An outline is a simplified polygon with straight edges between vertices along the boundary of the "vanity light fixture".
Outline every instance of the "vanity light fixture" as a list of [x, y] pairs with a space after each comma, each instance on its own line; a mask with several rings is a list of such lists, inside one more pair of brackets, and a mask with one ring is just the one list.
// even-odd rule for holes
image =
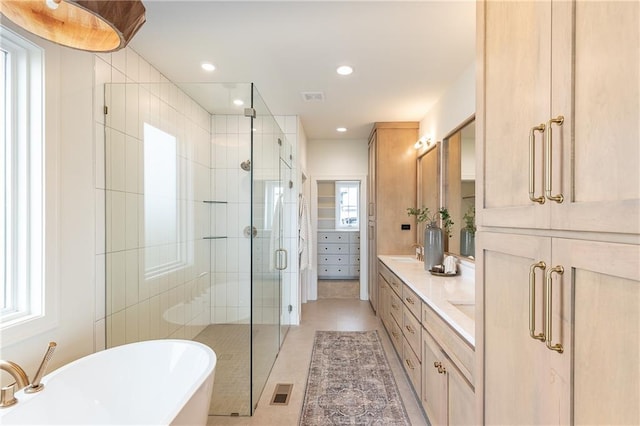
[[432, 141], [430, 136], [428, 135], [424, 135], [426, 136], [422, 136], [414, 145], [414, 149], [418, 150], [426, 146], [427, 147], [431, 145]]
[[216, 68], [214, 65], [208, 62], [205, 62], [201, 64], [202, 69], [206, 71], [211, 72], [215, 70]]
[[40, 37], [61, 45], [80, 50], [96, 52], [111, 52], [119, 50], [125, 47], [145, 22], [145, 8], [141, 0], [106, 0], [102, 1], [88, 0], [0, 0], [0, 14], [24, 29]]
[[342, 133], [346, 132], [347, 130], [347, 128], [345, 127], [340, 127], [336, 128], [336, 131]]
[[349, 75], [353, 73], [353, 68], [349, 66], [345, 65], [338, 67], [336, 71], [339, 74], [345, 76]]

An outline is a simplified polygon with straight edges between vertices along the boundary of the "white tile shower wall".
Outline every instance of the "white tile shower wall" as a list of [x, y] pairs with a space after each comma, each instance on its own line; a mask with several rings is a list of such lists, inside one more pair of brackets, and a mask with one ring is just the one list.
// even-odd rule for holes
[[[198, 221], [209, 214], [203, 201], [210, 198], [210, 115], [130, 48], [110, 54], [95, 55], [94, 80], [96, 203], [96, 303], [96, 315], [95, 332], [96, 350], [138, 340], [171, 337], [192, 338], [208, 324], [212, 291], [209, 282], [210, 243], [201, 237], [210, 234], [208, 221]], [[179, 240], [163, 234], [151, 245], [145, 229], [144, 166], [144, 122], [177, 136], [180, 168], [189, 172], [182, 175], [182, 197], [179, 204], [181, 217], [190, 218], [182, 228]], [[181, 252], [186, 261], [182, 268], [151, 277], [145, 273], [145, 262], [150, 259], [161, 262], [175, 256]], [[138, 84], [116, 85], [105, 92], [105, 83], [142, 83]], [[106, 104], [109, 108], [106, 116], [102, 113]], [[108, 340], [103, 338], [106, 329]]]

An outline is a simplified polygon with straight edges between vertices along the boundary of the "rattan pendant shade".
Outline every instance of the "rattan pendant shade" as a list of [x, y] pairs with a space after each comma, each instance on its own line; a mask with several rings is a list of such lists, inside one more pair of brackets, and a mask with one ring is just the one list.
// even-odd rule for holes
[[[62, 45], [81, 50], [97, 52], [110, 52], [118, 50], [126, 46], [131, 39], [145, 22], [145, 8], [140, 0], [48, 0], [0, 0], [0, 12], [5, 17], [26, 30], [43, 38]], [[58, 7], [52, 8], [47, 3]]]

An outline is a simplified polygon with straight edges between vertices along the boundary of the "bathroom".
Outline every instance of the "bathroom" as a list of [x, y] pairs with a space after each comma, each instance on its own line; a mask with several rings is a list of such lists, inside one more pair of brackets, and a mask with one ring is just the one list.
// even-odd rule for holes
[[[60, 83], [48, 86], [45, 101], [47, 146], [43, 182], [47, 215], [44, 227], [48, 268], [43, 272], [48, 286], [45, 321], [33, 324], [19, 335], [3, 334], [1, 358], [18, 362], [29, 372], [36, 371], [47, 342], [56, 340], [58, 348], [49, 368], [54, 369], [113, 344], [154, 336], [155, 328], [118, 328], [122, 332], [109, 335], [116, 340], [109, 342], [107, 330], [130, 315], [144, 315], [150, 307], [139, 304], [123, 295], [127, 310], [121, 311], [124, 318], [110, 316], [105, 289], [109, 274], [109, 238], [108, 191], [104, 109], [104, 84], [154, 83], [172, 88], [171, 81], [130, 47], [111, 54], [91, 55], [39, 41], [46, 51], [46, 80]], [[312, 200], [314, 179], [347, 179], [355, 176], [365, 182], [367, 174], [367, 136], [355, 139], [307, 138], [301, 115], [275, 115], [275, 120], [291, 145], [291, 153], [295, 159], [290, 170], [296, 194], [302, 193]], [[472, 54], [436, 103], [417, 118], [420, 136], [428, 132], [435, 141], [441, 141], [462, 123], [478, 112], [476, 105], [476, 63]], [[288, 283], [304, 283], [302, 287], [289, 285], [288, 298], [292, 307], [290, 324], [295, 325], [304, 320], [302, 313], [305, 300], [313, 301], [314, 274], [296, 270], [295, 266], [284, 274]], [[245, 172], [240, 165], [250, 157], [242, 152], [227, 153], [222, 168], [237, 176], [240, 185]], [[620, 233], [615, 229], [594, 228], [597, 232], [612, 233], [604, 236], [624, 245], [637, 246], [637, 229], [630, 223], [631, 231]], [[246, 293], [232, 296], [238, 302], [223, 313], [232, 320], [242, 320], [247, 308]], [[623, 202], [620, 208], [613, 209], [613, 223], [633, 222], [637, 208]], [[239, 276], [247, 270], [240, 270], [244, 260], [239, 255], [232, 262], [239, 269], [226, 271]], [[293, 217], [298, 214], [294, 196], [288, 210]], [[368, 131], [373, 121], [392, 121], [392, 116], [367, 121]], [[534, 223], [513, 223], [514, 227], [532, 228]], [[238, 247], [247, 241], [242, 234], [236, 234]], [[361, 299], [367, 299], [367, 289], [361, 287]], [[637, 261], [627, 262], [627, 268], [637, 266]], [[507, 160], [491, 157], [492, 164]], [[217, 121], [212, 128], [220, 129], [223, 123]], [[238, 204], [247, 203], [246, 199], [237, 199]], [[15, 32], [24, 33], [7, 23]], [[230, 193], [238, 194], [229, 184]], [[265, 95], [265, 102], [269, 106], [269, 97]], [[214, 179], [214, 185], [223, 181]], [[3, 372], [3, 385], [7, 378]]]

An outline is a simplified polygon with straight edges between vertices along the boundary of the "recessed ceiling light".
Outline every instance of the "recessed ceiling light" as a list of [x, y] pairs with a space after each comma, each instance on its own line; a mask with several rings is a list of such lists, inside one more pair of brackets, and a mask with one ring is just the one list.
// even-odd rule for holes
[[216, 68], [213, 64], [206, 62], [204, 63], [202, 63], [201, 66], [203, 70], [208, 71], [210, 72], [215, 70]]
[[347, 130], [347, 128], [343, 127], [340, 127], [336, 128], [336, 131], [339, 132], [346, 132]]
[[234, 105], [238, 106], [242, 106], [244, 104], [243, 100], [239, 99], [234, 99], [236, 100], [233, 100]]
[[353, 72], [353, 68], [349, 66], [344, 65], [337, 68], [337, 73], [341, 75], [349, 75]]

